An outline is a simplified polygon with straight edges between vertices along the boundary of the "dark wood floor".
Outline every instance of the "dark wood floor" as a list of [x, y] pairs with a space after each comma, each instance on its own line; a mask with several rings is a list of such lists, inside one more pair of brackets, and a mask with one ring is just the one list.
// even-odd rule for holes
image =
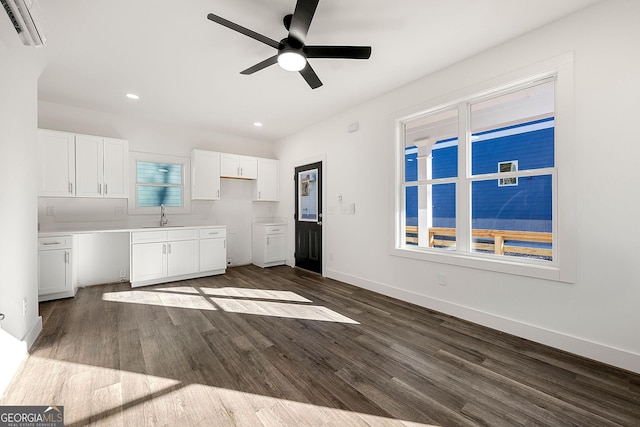
[[0, 405], [64, 405], [66, 425], [189, 426], [243, 425], [340, 426], [376, 425], [498, 426], [531, 425], [558, 426], [640, 426], [640, 376], [622, 371], [332, 280], [287, 267], [261, 269], [251, 266], [232, 268], [225, 275], [131, 290], [128, 284], [105, 285], [81, 289], [76, 298], [45, 303], [40, 306], [45, 328]]

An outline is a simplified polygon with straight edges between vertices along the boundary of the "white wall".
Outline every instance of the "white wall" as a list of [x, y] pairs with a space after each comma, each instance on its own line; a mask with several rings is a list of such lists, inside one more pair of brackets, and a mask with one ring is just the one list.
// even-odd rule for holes
[[[212, 132], [207, 132], [155, 122], [141, 120], [131, 117], [69, 106], [40, 100], [38, 107], [38, 124], [40, 128], [126, 139], [129, 141], [129, 150], [133, 151], [189, 157], [193, 148], [271, 158], [275, 158], [272, 142]], [[223, 224], [228, 226], [228, 256], [235, 265], [251, 263], [251, 225], [253, 218], [270, 217], [275, 215], [277, 203], [269, 202], [252, 202], [254, 181], [247, 181], [223, 179], [221, 183], [221, 199], [217, 201], [192, 201], [192, 214], [169, 215], [170, 224], [181, 225]], [[81, 223], [85, 226], [92, 222], [108, 226], [133, 226], [152, 225], [159, 221], [159, 215], [115, 215], [116, 207], [121, 207], [127, 213], [127, 199], [39, 198], [38, 214], [41, 230], [72, 229]], [[85, 237], [81, 243], [87, 251], [110, 251], [113, 245], [102, 245], [99, 238]], [[55, 217], [46, 216], [46, 206], [55, 207]], [[113, 280], [118, 280], [120, 267], [113, 264]]]
[[[0, 12], [0, 156], [2, 162], [0, 169], [0, 223], [3, 227], [0, 242], [0, 312], [7, 316], [1, 324], [0, 337], [0, 391], [1, 395], [42, 326], [37, 304], [37, 225], [36, 210], [37, 206], [35, 153], [37, 116], [37, 79], [41, 70], [36, 51], [23, 46], [4, 12]], [[27, 311], [23, 314], [23, 299], [27, 300]]]
[[[637, 248], [640, 230], [635, 224], [640, 215], [638, 162], [640, 151], [637, 123], [640, 116], [640, 56], [637, 49], [640, 36], [640, 2], [633, 0], [606, 1], [377, 98], [278, 142], [276, 150], [281, 161], [281, 199], [279, 216], [291, 219], [294, 209], [294, 189], [290, 177], [294, 167], [310, 157], [326, 155], [325, 246], [326, 275], [540, 342], [640, 373], [640, 308], [640, 261]], [[464, 89], [489, 81], [519, 69], [570, 52], [574, 53], [574, 68], [578, 148], [575, 154], [577, 163], [577, 281], [573, 284], [562, 283], [391, 256], [394, 194], [393, 136], [392, 119], [398, 112], [439, 99], [446, 100]], [[337, 199], [342, 194], [343, 203], [356, 203], [356, 215], [339, 215]], [[448, 286], [438, 286], [437, 275], [441, 272], [447, 273]], [[347, 125], [359, 121], [360, 132], [347, 133]], [[293, 254], [293, 238], [289, 242], [289, 257]]]

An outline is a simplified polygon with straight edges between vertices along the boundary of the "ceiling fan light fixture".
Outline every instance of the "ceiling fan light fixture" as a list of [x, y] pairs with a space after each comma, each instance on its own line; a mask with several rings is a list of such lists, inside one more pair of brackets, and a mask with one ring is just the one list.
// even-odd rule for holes
[[300, 53], [296, 51], [291, 50], [279, 52], [277, 60], [281, 68], [288, 71], [300, 71], [305, 68], [306, 64], [306, 58]]

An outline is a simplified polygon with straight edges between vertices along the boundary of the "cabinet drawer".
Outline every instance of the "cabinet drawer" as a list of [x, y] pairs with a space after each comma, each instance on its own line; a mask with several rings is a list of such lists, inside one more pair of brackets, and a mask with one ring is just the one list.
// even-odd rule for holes
[[226, 237], [226, 228], [222, 227], [217, 227], [215, 228], [201, 228], [200, 231], [199, 236], [200, 234], [200, 239], [213, 238], [222, 238]]
[[167, 237], [167, 231], [155, 230], [153, 231], [147, 231], [131, 232], [131, 243], [142, 243], [159, 242], [166, 241]]
[[178, 230], [168, 230], [168, 241], [189, 240], [198, 240], [198, 229], [180, 229]]
[[281, 234], [285, 232], [286, 226], [282, 225], [277, 225], [279, 226], [273, 225], [269, 225], [271, 226], [266, 226], [264, 227], [265, 231], [264, 230], [265, 234]]
[[42, 237], [38, 238], [38, 246], [39, 250], [43, 250], [66, 249], [72, 247], [72, 236], [68, 235], [63, 236], [49, 237]]

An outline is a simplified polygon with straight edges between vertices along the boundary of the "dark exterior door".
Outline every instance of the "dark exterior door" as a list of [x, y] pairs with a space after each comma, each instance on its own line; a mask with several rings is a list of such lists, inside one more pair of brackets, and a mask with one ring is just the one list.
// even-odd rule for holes
[[322, 274], [322, 162], [319, 162], [295, 168], [295, 186], [296, 190], [295, 201], [295, 266]]

